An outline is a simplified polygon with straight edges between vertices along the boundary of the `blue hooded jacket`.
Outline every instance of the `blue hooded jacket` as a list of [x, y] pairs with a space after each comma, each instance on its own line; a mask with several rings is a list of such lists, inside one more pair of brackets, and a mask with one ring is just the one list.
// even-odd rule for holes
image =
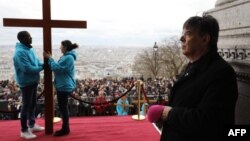
[[75, 67], [74, 62], [76, 59], [76, 55], [75, 51], [68, 51], [56, 62], [50, 57], [48, 61], [48, 63], [51, 69], [54, 73], [55, 78], [54, 80], [54, 84], [56, 88], [57, 91], [67, 92], [71, 92], [75, 89], [76, 85], [75, 76]]
[[125, 102], [120, 98], [117, 102], [116, 110], [118, 115], [121, 116], [128, 115], [129, 108], [128, 107], [124, 107], [123, 104], [125, 104], [129, 105], [129, 102], [127, 98], [126, 98]]
[[43, 65], [38, 58], [33, 48], [30, 48], [25, 45], [21, 43], [17, 43], [16, 45], [16, 49], [13, 58], [14, 66], [16, 75], [16, 79], [17, 83], [20, 87], [24, 87], [29, 86], [34, 84], [39, 83], [40, 78], [40, 74], [39, 74], [43, 69], [42, 65]]

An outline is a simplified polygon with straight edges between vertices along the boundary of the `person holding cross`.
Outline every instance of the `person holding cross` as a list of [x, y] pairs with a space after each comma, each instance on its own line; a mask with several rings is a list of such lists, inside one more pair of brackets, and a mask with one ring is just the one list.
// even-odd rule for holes
[[63, 120], [62, 128], [54, 133], [54, 136], [61, 136], [70, 134], [69, 121], [68, 98], [75, 88], [76, 87], [75, 74], [75, 65], [74, 63], [76, 59], [76, 53], [73, 49], [79, 48], [78, 47], [78, 45], [74, 43], [73, 45], [70, 40], [65, 40], [61, 42], [61, 46], [60, 48], [63, 55], [58, 61], [59, 62], [55, 62], [53, 58], [51, 57], [51, 53], [47, 52], [44, 52], [44, 57], [48, 59], [48, 64], [51, 69], [54, 73], [55, 76], [54, 83], [57, 93], [57, 97], [59, 109], [62, 115], [62, 122]]
[[[31, 139], [36, 138], [36, 135], [32, 133], [32, 132], [45, 130], [44, 129], [44, 127], [42, 127], [37, 124], [35, 124], [35, 109], [37, 101], [37, 88], [40, 78], [40, 73], [43, 69], [43, 65], [38, 58], [32, 46], [31, 47], [32, 40], [31, 35], [26, 31], [21, 31], [17, 34], [17, 38], [21, 42], [16, 44], [16, 48], [13, 59], [15, 71], [15, 77], [16, 81], [20, 88], [22, 93], [22, 98], [21, 119], [21, 132], [20, 136], [23, 138], [27, 139]], [[29, 120], [29, 126], [27, 126], [27, 120]]]

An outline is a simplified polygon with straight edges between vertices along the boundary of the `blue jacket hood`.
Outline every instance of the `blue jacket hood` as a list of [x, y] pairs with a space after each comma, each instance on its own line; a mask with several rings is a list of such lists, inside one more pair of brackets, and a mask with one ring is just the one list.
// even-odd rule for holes
[[72, 50], [73, 51], [69, 51], [64, 54], [65, 55], [72, 55], [75, 61], [77, 58], [76, 52]]

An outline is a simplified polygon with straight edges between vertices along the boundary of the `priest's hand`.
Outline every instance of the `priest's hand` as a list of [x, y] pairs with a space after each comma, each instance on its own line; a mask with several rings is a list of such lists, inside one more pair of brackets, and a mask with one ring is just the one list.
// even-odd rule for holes
[[157, 122], [161, 120], [166, 120], [169, 112], [172, 108], [168, 106], [158, 105], [152, 105], [154, 106], [150, 106], [150, 107], [147, 114], [148, 120], [151, 122]]

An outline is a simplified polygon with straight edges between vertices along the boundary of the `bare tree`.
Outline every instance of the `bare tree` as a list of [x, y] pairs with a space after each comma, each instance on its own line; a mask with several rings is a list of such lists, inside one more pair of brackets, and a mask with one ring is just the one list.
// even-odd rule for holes
[[146, 49], [141, 53], [139, 53], [135, 59], [135, 62], [133, 66], [133, 71], [138, 75], [142, 75], [146, 78], [153, 77], [170, 77], [175, 76], [180, 73], [180, 72], [186, 61], [185, 57], [183, 56], [181, 52], [180, 43], [177, 37], [171, 37], [173, 38], [163, 40], [160, 44], [158, 49], [156, 59], [154, 55], [153, 49]]
[[136, 71], [137, 75], [142, 75], [147, 78], [156, 76], [156, 72], [157, 73], [155, 69], [154, 57], [151, 50], [147, 49], [146, 48], [143, 52], [138, 54], [135, 59], [135, 64], [134, 62], [133, 69], [135, 73]]
[[186, 64], [187, 60], [185, 58], [182, 54], [181, 49], [180, 42], [177, 37], [171, 37], [173, 38], [163, 40], [162, 42], [161, 49], [160, 62], [161, 60], [161, 74], [163, 74], [165, 76], [175, 76], [180, 73], [180, 72], [185, 64]]

